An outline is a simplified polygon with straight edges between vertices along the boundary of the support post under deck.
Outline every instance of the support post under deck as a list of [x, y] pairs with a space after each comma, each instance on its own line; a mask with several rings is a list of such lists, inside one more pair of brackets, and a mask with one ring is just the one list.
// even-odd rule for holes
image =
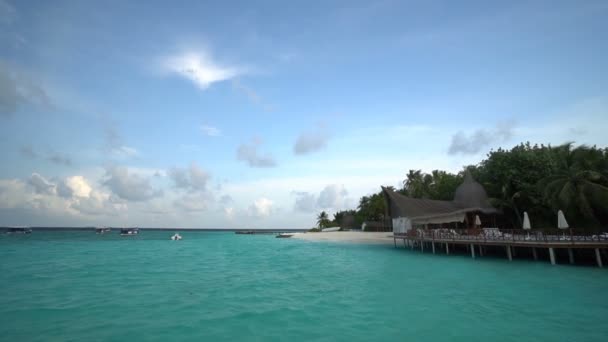
[[449, 244], [447, 243], [445, 244], [446, 248], [446, 254], [449, 255]]
[[553, 248], [549, 248], [550, 260], [552, 265], [555, 265], [556, 264], [554, 250]]
[[432, 251], [434, 255], [435, 253], [435, 244], [436, 243], [432, 242]]
[[568, 248], [568, 250], [569, 260], [570, 264], [574, 264], [574, 257], [572, 248]]
[[472, 244], [470, 245], [471, 249], [471, 254], [473, 259], [475, 259], [475, 248], [474, 244]]
[[602, 260], [601, 257], [599, 248], [595, 248], [596, 262], [597, 260], [598, 267], [602, 268], [603, 266]]
[[512, 259], [511, 246], [507, 245], [506, 248], [507, 254], [509, 261], [512, 261]]
[[535, 261], [538, 260], [537, 252], [535, 247], [532, 248], [533, 257]]

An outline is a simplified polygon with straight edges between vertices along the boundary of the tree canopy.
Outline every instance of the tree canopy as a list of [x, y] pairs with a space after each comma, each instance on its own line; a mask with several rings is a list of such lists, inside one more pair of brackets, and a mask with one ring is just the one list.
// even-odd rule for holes
[[[483, 185], [493, 205], [502, 212], [505, 225], [514, 228], [521, 228], [524, 210], [529, 214], [533, 227], [556, 227], [556, 212], [562, 208], [571, 226], [597, 230], [608, 225], [608, 149], [588, 146], [575, 146], [572, 142], [557, 146], [522, 143], [509, 150], [501, 149], [490, 151], [479, 164], [464, 167], [461, 172], [455, 173], [434, 169], [431, 173], [425, 173], [420, 170], [409, 170], [403, 182], [403, 188], [396, 190], [406, 196], [438, 200], [453, 200], [456, 188], [462, 183], [465, 170], [469, 170], [477, 181]], [[361, 198], [354, 214], [356, 225], [366, 221], [383, 221], [385, 213], [385, 202], [381, 191]], [[339, 221], [341, 213], [334, 217], [335, 222]]]

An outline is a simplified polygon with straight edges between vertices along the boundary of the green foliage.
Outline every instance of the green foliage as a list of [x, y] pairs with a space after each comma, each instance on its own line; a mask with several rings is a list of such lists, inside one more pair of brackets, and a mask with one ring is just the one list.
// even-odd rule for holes
[[[608, 149], [584, 146], [576, 147], [571, 143], [553, 147], [549, 145], [532, 145], [528, 143], [522, 143], [509, 150], [501, 149], [489, 152], [485, 159], [476, 165], [470, 165], [457, 174], [436, 170], [428, 174], [418, 170], [409, 170], [403, 183], [403, 188], [398, 191], [406, 196], [438, 200], [453, 200], [456, 188], [463, 182], [464, 170], [468, 170], [477, 181], [483, 185], [493, 205], [503, 213], [501, 217], [504, 225], [510, 228], [521, 228], [524, 210], [529, 213], [533, 228], [556, 227], [556, 210], [563, 209], [571, 227], [595, 229], [608, 226]], [[360, 225], [363, 221], [383, 221], [385, 213], [385, 202], [381, 191], [361, 198], [357, 210], [348, 213], [354, 215], [356, 224]], [[334, 215], [333, 223], [340, 225], [347, 212], [339, 212]]]
[[324, 211], [322, 211], [318, 214], [317, 219], [317, 223], [319, 228], [324, 228], [328, 227], [331, 222], [328, 217], [328, 214]]
[[452, 200], [456, 189], [462, 182], [463, 178], [462, 174], [455, 175], [445, 171], [435, 170], [430, 174], [426, 174], [419, 170], [410, 170], [403, 183], [404, 187], [400, 192], [405, 195], [410, 197], [440, 200]]

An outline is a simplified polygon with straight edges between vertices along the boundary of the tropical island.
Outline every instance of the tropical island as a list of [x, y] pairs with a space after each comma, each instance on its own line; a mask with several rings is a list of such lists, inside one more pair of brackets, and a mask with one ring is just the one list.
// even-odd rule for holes
[[[528, 142], [517, 145], [510, 150], [500, 149], [490, 151], [485, 159], [474, 165], [467, 165], [458, 174], [440, 170], [434, 170], [430, 173], [412, 169], [407, 173], [400, 190], [388, 185], [386, 188], [412, 198], [449, 201], [453, 199], [457, 188], [463, 181], [467, 172], [485, 188], [490, 202], [501, 214], [498, 224], [500, 228], [511, 229], [522, 228], [525, 211], [536, 228], [556, 228], [556, 212], [562, 209], [571, 226], [583, 229], [591, 233], [605, 231], [608, 226], [608, 149], [594, 146], [576, 145], [572, 142], [557, 146], [532, 144]], [[342, 210], [335, 213], [332, 220], [324, 210], [317, 217], [318, 229], [337, 226], [347, 229], [358, 228], [365, 224], [365, 230], [376, 231], [392, 231], [387, 223], [385, 199], [381, 190], [376, 193], [361, 197], [357, 208], [352, 210]]]

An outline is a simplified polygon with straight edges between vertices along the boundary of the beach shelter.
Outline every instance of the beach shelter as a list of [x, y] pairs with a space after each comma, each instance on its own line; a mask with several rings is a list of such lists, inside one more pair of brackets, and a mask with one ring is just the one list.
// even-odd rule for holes
[[481, 226], [481, 222], [478, 214], [477, 216], [476, 214], [475, 219], [475, 225], [477, 226]]

